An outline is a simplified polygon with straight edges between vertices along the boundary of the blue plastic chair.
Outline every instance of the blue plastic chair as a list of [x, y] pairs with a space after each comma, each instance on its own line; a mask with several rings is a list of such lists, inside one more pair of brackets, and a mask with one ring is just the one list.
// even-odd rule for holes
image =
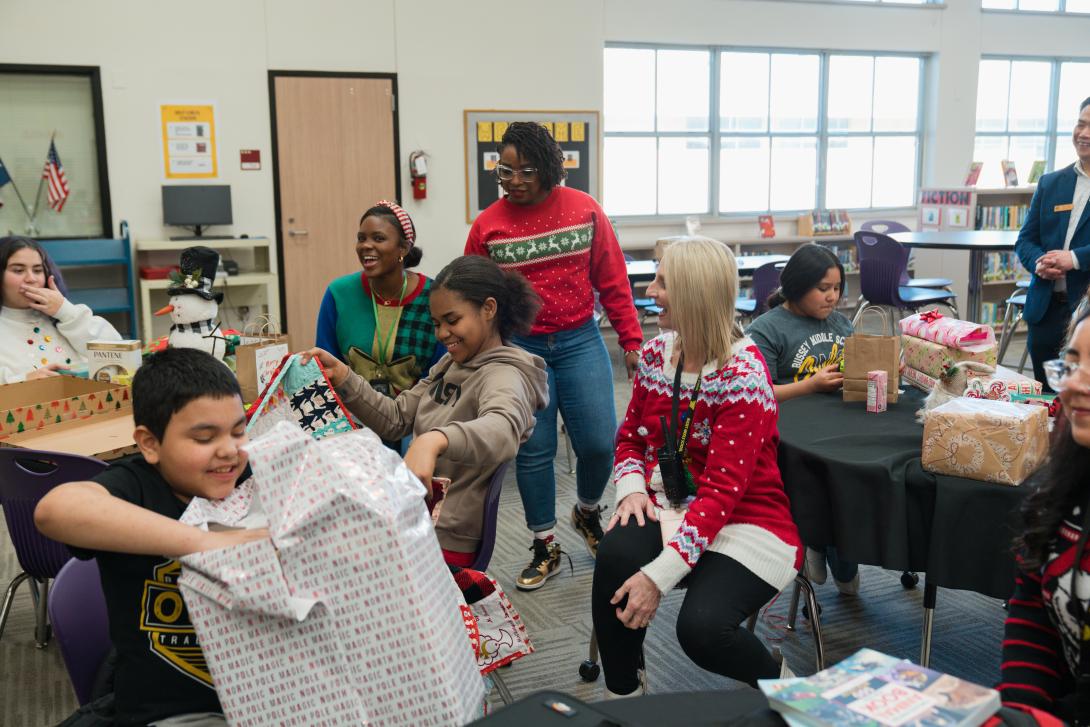
[[766, 263], [755, 270], [752, 277], [752, 297], [739, 297], [736, 301], [736, 310], [738, 314], [752, 319], [767, 311], [767, 300], [779, 286], [782, 267], [782, 263]]
[[72, 558], [58, 573], [54, 582], [48, 609], [50, 618], [65, 665], [80, 707], [93, 700], [93, 692], [97, 676], [112, 646], [109, 630], [108, 612], [97, 563], [94, 559], [85, 561]]
[[[871, 232], [878, 232], [886, 235], [898, 232], [909, 232], [910, 228], [899, 222], [888, 220], [871, 220], [863, 223], [860, 227], [860, 231]], [[945, 278], [909, 278], [907, 269], [901, 280], [901, 286], [948, 289], [953, 285], [953, 280]], [[911, 250], [908, 257], [911, 259]]]
[[[908, 250], [895, 240], [881, 233], [859, 231], [854, 234], [860, 269], [860, 296], [852, 324], [857, 326], [864, 310], [871, 306], [889, 306], [900, 311], [907, 310], [915, 311], [924, 306], [941, 303], [951, 308], [955, 318], [959, 317], [955, 301], [956, 296], [952, 291], [904, 286], [900, 282], [907, 268]], [[891, 316], [891, 335], [896, 335], [896, 324]]]
[[71, 557], [67, 546], [42, 535], [34, 524], [34, 511], [39, 501], [53, 488], [64, 483], [91, 479], [107, 466], [105, 462], [77, 455], [16, 448], [0, 448], [0, 501], [11, 540], [22, 571], [9, 583], [0, 612], [0, 638], [3, 633], [19, 584], [28, 580], [36, 607], [35, 641], [38, 648], [44, 648], [50, 637], [47, 614], [49, 580], [54, 578]]

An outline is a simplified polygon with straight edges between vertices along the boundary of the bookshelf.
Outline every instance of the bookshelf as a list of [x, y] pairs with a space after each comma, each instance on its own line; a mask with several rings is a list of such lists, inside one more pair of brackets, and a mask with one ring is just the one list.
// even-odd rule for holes
[[[1036, 187], [1032, 186], [997, 188], [956, 187], [948, 188], [925, 188], [920, 191], [919, 226], [920, 231], [957, 230], [1020, 230]], [[1014, 252], [985, 252], [981, 312], [981, 322], [994, 326], [997, 334], [1001, 331], [1005, 302], [1015, 291], [1019, 280], [1028, 279], [1030, 274], [1024, 269]]]

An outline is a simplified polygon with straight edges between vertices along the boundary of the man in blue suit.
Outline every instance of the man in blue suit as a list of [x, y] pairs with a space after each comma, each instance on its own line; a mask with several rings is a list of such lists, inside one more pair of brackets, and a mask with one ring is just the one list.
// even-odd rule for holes
[[1090, 97], [1082, 102], [1072, 138], [1078, 158], [1076, 163], [1043, 176], [1040, 180], [1016, 244], [1016, 252], [1023, 266], [1034, 273], [1028, 290], [1023, 316], [1029, 328], [1027, 344], [1032, 360], [1035, 378], [1049, 390], [1042, 363], [1059, 356], [1073, 311], [1086, 292], [1090, 278], [1090, 227], [1087, 223], [1090, 209], [1086, 202], [1090, 196]]

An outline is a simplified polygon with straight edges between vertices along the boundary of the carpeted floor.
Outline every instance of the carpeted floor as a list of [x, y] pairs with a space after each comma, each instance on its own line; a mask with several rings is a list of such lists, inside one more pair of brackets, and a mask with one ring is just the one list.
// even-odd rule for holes
[[[574, 475], [570, 475], [563, 447], [557, 456], [559, 539], [571, 556], [572, 570], [567, 565], [540, 590], [527, 594], [514, 589], [514, 577], [529, 561], [529, 540], [512, 468], [501, 499], [499, 537], [490, 569], [523, 617], [537, 651], [502, 672], [516, 699], [543, 688], [568, 692], [588, 702], [601, 698], [603, 683], [583, 684], [576, 670], [585, 656], [591, 628], [588, 602], [594, 563], [571, 527], [568, 515], [575, 499]], [[919, 659], [922, 589], [903, 590], [899, 574], [863, 566], [861, 594], [857, 597], [841, 596], [831, 584], [819, 587], [827, 663], [833, 663], [865, 646], [906, 658]], [[0, 643], [0, 725], [22, 726], [55, 724], [76, 708], [76, 702], [55, 643], [40, 651], [34, 647], [32, 601], [25, 585], [17, 595], [14, 609]], [[932, 665], [938, 669], [988, 686], [998, 680], [1004, 611], [999, 601], [969, 592], [940, 590], [935, 620]], [[680, 651], [672, 627], [684, 594], [678, 591], [667, 596], [647, 640], [646, 652], [650, 690], [664, 692], [733, 688], [733, 682], [695, 667]], [[800, 675], [814, 670], [812, 640], [800, 613], [798, 634], [783, 630], [790, 591], [774, 602], [757, 629], [767, 644], [779, 643], [793, 669]], [[7, 584], [20, 570], [5, 529], [0, 521], [0, 584]], [[617, 413], [622, 413], [630, 394], [613, 335], [605, 333], [614, 360]], [[1016, 341], [1007, 356], [1008, 364], [1018, 362], [1022, 341]], [[606, 503], [612, 506], [611, 487], [606, 494]]]

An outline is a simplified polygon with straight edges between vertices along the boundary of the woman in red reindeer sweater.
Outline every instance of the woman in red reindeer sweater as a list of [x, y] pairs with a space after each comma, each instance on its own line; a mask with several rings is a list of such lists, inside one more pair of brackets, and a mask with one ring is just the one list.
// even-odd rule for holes
[[710, 239], [693, 239], [669, 245], [649, 292], [661, 308], [660, 325], [674, 329], [643, 345], [630, 404], [617, 436], [614, 474], [617, 508], [598, 551], [592, 596], [592, 610], [610, 696], [630, 695], [640, 689], [642, 641], [662, 596], [687, 576], [688, 588], [676, 627], [685, 654], [703, 668], [756, 686], [757, 679], [778, 677], [782, 667], [741, 622], [792, 581], [801, 563], [801, 546], [777, 465], [777, 405], [769, 373], [755, 343], [743, 337], [733, 320], [738, 268], [727, 246]]

